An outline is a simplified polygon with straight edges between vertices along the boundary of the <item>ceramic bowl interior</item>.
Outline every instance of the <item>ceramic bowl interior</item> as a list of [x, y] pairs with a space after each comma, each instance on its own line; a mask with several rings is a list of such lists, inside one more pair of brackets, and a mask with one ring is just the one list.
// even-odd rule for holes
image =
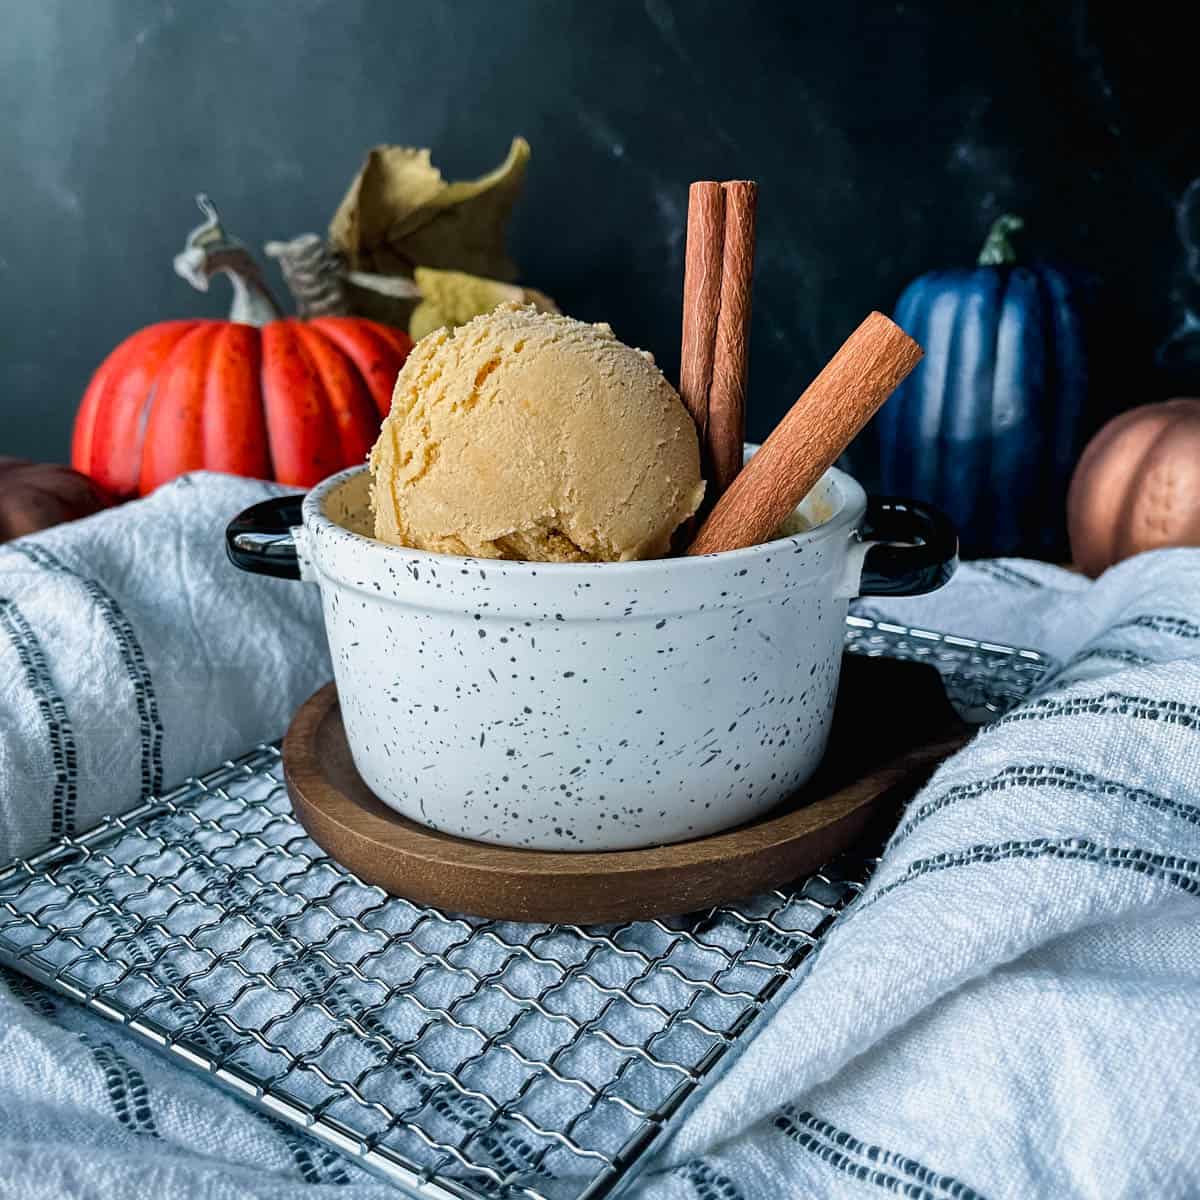
[[370, 502], [370, 472], [364, 467], [332, 487], [326, 495], [322, 507], [323, 514], [334, 523], [360, 536], [373, 538], [373, 515]]

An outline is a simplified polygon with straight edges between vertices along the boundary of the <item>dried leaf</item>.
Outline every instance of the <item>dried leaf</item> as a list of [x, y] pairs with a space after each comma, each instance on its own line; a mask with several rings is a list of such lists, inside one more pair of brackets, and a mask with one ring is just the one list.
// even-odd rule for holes
[[504, 251], [505, 228], [521, 186], [530, 151], [523, 137], [514, 139], [504, 164], [477, 180], [447, 183], [432, 162], [429, 150], [395, 146], [379, 146], [370, 151], [364, 166], [350, 186], [331, 223], [329, 236], [352, 270], [381, 275], [410, 275], [417, 265], [461, 271], [494, 279], [512, 279], [518, 272]]
[[415, 278], [422, 300], [412, 312], [408, 327], [410, 335], [417, 340], [439, 327], [454, 328], [507, 302], [534, 304], [540, 311], [557, 313], [559, 309], [553, 300], [539, 291], [455, 271], [443, 271], [427, 267], [417, 267]]

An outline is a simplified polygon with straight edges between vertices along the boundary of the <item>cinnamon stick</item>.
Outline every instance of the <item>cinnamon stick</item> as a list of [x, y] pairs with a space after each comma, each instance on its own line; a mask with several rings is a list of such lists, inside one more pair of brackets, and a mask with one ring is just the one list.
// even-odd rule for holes
[[770, 537], [923, 356], [918, 344], [882, 313], [871, 312], [799, 398], [717, 504], [687, 551], [692, 556], [756, 545]]
[[696, 424], [702, 455], [705, 451], [709, 418], [709, 395], [712, 379], [721, 287], [725, 216], [725, 198], [720, 183], [698, 180], [690, 185], [685, 264], [680, 376], [680, 395]]
[[708, 398], [707, 443], [711, 473], [708, 492], [710, 503], [718, 500], [742, 468], [745, 433], [745, 408], [757, 191], [757, 185], [751, 181], [731, 181], [721, 184], [725, 200], [725, 224], [719, 308], [711, 385]]

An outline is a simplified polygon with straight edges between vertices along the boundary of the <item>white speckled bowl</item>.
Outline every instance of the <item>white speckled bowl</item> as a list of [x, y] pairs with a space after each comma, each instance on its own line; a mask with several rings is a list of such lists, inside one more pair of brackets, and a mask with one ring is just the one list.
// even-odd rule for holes
[[[687, 840], [750, 820], [776, 805], [810, 777], [825, 749], [838, 681], [848, 599], [866, 591], [910, 594], [941, 585], [954, 568], [955, 538], [939, 514], [904, 501], [869, 504], [861, 487], [845, 473], [831, 469], [800, 509], [815, 528], [748, 549], [704, 557], [603, 564], [550, 564], [458, 558], [393, 547], [372, 540], [365, 467], [328, 478], [303, 499], [293, 553], [287, 527], [296, 520], [296, 497], [255, 506], [230, 526], [228, 542], [233, 561], [249, 569], [294, 576], [319, 584], [347, 737], [359, 772], [380, 799], [409, 818], [450, 834], [499, 844], [550, 850], [616, 850]], [[860, 538], [869, 521], [901, 544], [871, 543]]]

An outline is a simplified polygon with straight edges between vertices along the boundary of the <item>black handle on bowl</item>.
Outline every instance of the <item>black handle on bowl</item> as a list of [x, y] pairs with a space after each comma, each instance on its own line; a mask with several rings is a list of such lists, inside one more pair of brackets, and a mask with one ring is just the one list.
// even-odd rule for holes
[[239, 569], [272, 577], [296, 580], [301, 578], [299, 562], [291, 528], [302, 523], [302, 496], [295, 495], [269, 499], [247, 508], [227, 525], [225, 538], [228, 557]]
[[860, 596], [902, 596], [923, 594], [940, 588], [951, 578], [958, 564], [958, 540], [955, 528], [947, 516], [933, 506], [900, 497], [871, 497], [859, 533], [862, 541], [879, 543], [868, 548], [864, 560], [859, 591]]

